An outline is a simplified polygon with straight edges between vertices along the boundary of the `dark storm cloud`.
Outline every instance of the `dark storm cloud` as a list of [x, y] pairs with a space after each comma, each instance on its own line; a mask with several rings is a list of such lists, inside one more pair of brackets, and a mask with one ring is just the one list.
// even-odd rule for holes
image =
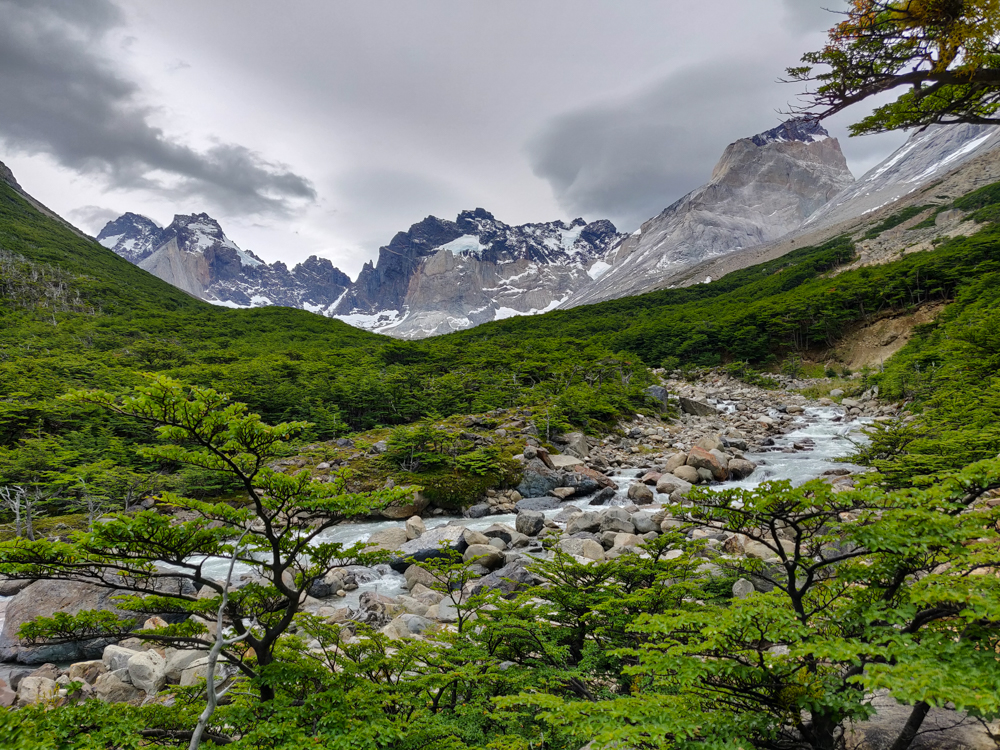
[[640, 91], [625, 100], [591, 106], [553, 119], [526, 147], [534, 173], [548, 181], [561, 205], [575, 215], [609, 217], [624, 230], [631, 230], [694, 188], [706, 182], [726, 143], [775, 127], [782, 119], [776, 112], [785, 102], [774, 97], [789, 93], [776, 88], [773, 80], [762, 74], [760, 61], [730, 59], [677, 71], [651, 89]]
[[115, 70], [111, 63], [94, 51], [111, 45], [110, 33], [122, 22], [120, 10], [109, 0], [0, 0], [0, 136], [9, 147], [29, 153], [48, 153], [62, 165], [86, 174], [103, 176], [112, 188], [143, 189], [173, 198], [198, 196], [229, 211], [286, 213], [292, 200], [313, 200], [316, 193], [308, 180], [242, 146], [222, 142], [200, 152], [174, 140], [149, 121], [154, 110], [139, 104], [139, 87]]

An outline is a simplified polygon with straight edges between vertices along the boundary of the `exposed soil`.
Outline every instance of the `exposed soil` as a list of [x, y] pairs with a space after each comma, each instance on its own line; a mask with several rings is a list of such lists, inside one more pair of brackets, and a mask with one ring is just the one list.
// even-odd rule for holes
[[878, 368], [893, 354], [903, 348], [910, 338], [914, 327], [933, 321], [947, 303], [925, 304], [912, 313], [901, 315], [888, 315], [872, 322], [859, 325], [847, 333], [837, 345], [815, 357], [819, 361], [835, 361], [852, 370], [858, 370], [866, 366]]

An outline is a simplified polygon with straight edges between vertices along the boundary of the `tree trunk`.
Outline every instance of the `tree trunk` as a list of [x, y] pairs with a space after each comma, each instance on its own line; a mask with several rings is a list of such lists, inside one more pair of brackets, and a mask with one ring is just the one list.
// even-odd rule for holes
[[911, 744], [930, 709], [930, 705], [927, 702], [921, 701], [914, 705], [910, 715], [906, 723], [890, 750], [907, 750]]

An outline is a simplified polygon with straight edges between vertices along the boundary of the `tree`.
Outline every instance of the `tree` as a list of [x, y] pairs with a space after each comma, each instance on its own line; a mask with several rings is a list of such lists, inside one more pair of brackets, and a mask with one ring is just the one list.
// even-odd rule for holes
[[868, 694], [883, 687], [912, 709], [891, 750], [908, 748], [931, 707], [949, 705], [978, 717], [1000, 716], [1000, 678], [996, 666], [1000, 643], [999, 510], [984, 501], [984, 495], [1000, 485], [1000, 459], [977, 463], [926, 488], [886, 493], [874, 487], [839, 493], [818, 480], [794, 489], [786, 482], [764, 484], [759, 489], [696, 495], [693, 508], [683, 509], [695, 525], [739, 535], [752, 557], [717, 558], [714, 564], [751, 579], [764, 591], [718, 606], [687, 607], [639, 616], [630, 629], [642, 639], [638, 647], [619, 649], [619, 655], [634, 662], [623, 671], [632, 678], [633, 694], [601, 703], [562, 700], [552, 695], [517, 699], [547, 709], [546, 719], [557, 729], [583, 728], [599, 747], [661, 748], [732, 747], [829, 750], [844, 747], [846, 724], [872, 716]]
[[[209, 649], [218, 644], [209, 633], [205, 621], [222, 607], [235, 636], [220, 652], [255, 684], [263, 701], [275, 696], [269, 672], [279, 638], [290, 628], [312, 584], [338, 566], [381, 562], [384, 554], [322, 541], [323, 532], [349, 517], [366, 514], [407, 496], [405, 488], [358, 494], [347, 492], [344, 476], [329, 482], [312, 481], [307, 471], [289, 476], [269, 468], [268, 462], [281, 454], [287, 441], [308, 426], [304, 423], [264, 424], [257, 415], [215, 390], [185, 386], [166, 377], [157, 377], [122, 400], [104, 392], [78, 392], [69, 396], [153, 424], [164, 444], [145, 450], [149, 457], [223, 473], [237, 479], [245, 494], [244, 502], [202, 502], [163, 492], [159, 504], [183, 512], [183, 519], [153, 511], [117, 515], [73, 536], [69, 542], [20, 539], [0, 544], [0, 573], [13, 578], [40, 580], [59, 579], [86, 582], [122, 592], [118, 606], [141, 616], [159, 614], [174, 620], [176, 624], [138, 634], [151, 641], [175, 647]], [[139, 623], [120, 620], [113, 612], [83, 612], [74, 617], [61, 613], [26, 624], [21, 636], [38, 641], [53, 642], [129, 635]], [[222, 574], [212, 572], [212, 563], [232, 559], [251, 575], [248, 583], [228, 592]], [[204, 597], [205, 587], [215, 596]]]
[[809, 118], [823, 119], [864, 100], [904, 87], [909, 88], [892, 102], [877, 107], [872, 114], [850, 127], [852, 136], [941, 123], [999, 124], [1000, 100], [1000, 0], [852, 0], [845, 19], [830, 30], [828, 46], [802, 56], [803, 66], [787, 69], [792, 80], [818, 82], [794, 113]]

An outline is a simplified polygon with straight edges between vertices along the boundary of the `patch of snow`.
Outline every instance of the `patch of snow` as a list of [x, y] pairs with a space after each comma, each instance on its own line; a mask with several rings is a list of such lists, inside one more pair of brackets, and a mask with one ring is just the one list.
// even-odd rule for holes
[[596, 280], [599, 278], [610, 269], [612, 268], [611, 264], [601, 261], [596, 261], [587, 272], [591, 279]]
[[348, 314], [336, 315], [330, 316], [356, 327], [371, 330], [376, 330], [390, 325], [396, 323], [400, 315], [400, 311], [396, 310], [385, 310], [372, 314], [353, 312]]
[[303, 309], [312, 313], [321, 313], [324, 309], [322, 305], [315, 305], [305, 301], [302, 301], [302, 309]]
[[242, 265], [247, 266], [254, 267], [262, 265], [262, 262], [255, 258], [247, 252], [241, 249], [223, 235], [225, 241], [224, 244], [235, 249]]
[[456, 239], [437, 248], [439, 250], [446, 250], [450, 252], [454, 255], [465, 253], [471, 253], [478, 256], [490, 246], [481, 244], [478, 236], [472, 235], [464, 235]]
[[241, 305], [232, 301], [228, 300], [210, 299], [205, 300], [216, 306], [225, 307], [235, 309], [248, 309], [247, 306]]
[[109, 249], [113, 249], [117, 243], [125, 234], [120, 234], [111, 236], [98, 240], [99, 244]]
[[324, 314], [328, 316], [332, 316], [333, 311], [335, 310], [348, 291], [346, 287], [345, 290], [338, 296], [336, 300], [331, 303], [326, 309]]
[[920, 182], [929, 177], [945, 166], [967, 154], [975, 150], [993, 136], [995, 132], [987, 132], [986, 134], [969, 142], [960, 148], [949, 154], [944, 158], [926, 169], [926, 170], [916, 177], [907, 181], [911, 183]]
[[264, 296], [260, 295], [253, 295], [251, 298], [251, 306], [257, 307], [258, 306], [264, 306], [273, 305], [272, 301], [268, 298]]

